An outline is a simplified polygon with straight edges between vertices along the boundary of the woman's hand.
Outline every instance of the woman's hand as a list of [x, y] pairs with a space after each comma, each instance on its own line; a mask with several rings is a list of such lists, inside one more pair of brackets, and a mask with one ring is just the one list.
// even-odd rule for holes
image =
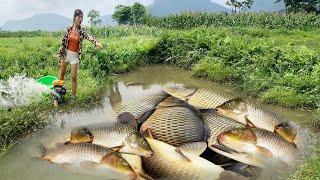
[[96, 45], [97, 49], [101, 49], [103, 46], [99, 43], [97, 41]]

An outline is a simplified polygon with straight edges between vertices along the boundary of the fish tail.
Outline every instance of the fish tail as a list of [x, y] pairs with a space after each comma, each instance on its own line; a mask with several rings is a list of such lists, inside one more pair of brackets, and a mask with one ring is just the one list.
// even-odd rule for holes
[[33, 146], [29, 151], [30, 157], [33, 159], [47, 159], [45, 158], [47, 151], [47, 150], [43, 144], [41, 142], [41, 144]]
[[40, 159], [44, 158], [47, 150], [43, 144], [41, 143], [38, 145], [40, 154], [39, 158], [42, 158]]
[[137, 172], [137, 174], [146, 180], [154, 180], [151, 176], [143, 172]]

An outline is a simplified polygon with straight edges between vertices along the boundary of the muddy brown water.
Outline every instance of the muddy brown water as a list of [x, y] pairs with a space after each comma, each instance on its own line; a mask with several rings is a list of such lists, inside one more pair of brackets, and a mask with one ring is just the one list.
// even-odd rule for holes
[[[117, 77], [117, 82], [109, 87], [103, 99], [102, 105], [80, 112], [62, 112], [54, 114], [54, 123], [44, 130], [34, 134], [12, 147], [6, 155], [0, 159], [0, 179], [9, 180], [42, 180], [47, 179], [58, 180], [66, 179], [70, 180], [74, 179], [78, 180], [91, 179], [125, 179], [118, 174], [108, 173], [104, 176], [94, 176], [86, 175], [68, 170], [59, 165], [40, 160], [37, 158], [41, 152], [39, 147], [40, 143], [47, 147], [52, 147], [57, 142], [65, 140], [70, 133], [70, 129], [76, 126], [99, 122], [115, 121], [115, 115], [112, 108], [117, 105], [126, 103], [133, 99], [159, 91], [164, 85], [171, 84], [182, 84], [186, 86], [191, 86], [200, 88], [220, 90], [238, 95], [243, 95], [230, 85], [224, 85], [201, 79], [192, 77], [189, 72], [174, 67], [159, 65], [155, 65], [139, 69], [132, 73]], [[312, 117], [311, 113], [307, 111], [286, 109], [275, 106], [269, 106], [276, 112], [300, 126], [304, 129], [302, 133], [309, 133], [305, 126], [305, 120]], [[131, 82], [137, 82], [142, 84], [133, 83], [129, 86], [124, 85]], [[306, 142], [310, 141], [307, 138]]]

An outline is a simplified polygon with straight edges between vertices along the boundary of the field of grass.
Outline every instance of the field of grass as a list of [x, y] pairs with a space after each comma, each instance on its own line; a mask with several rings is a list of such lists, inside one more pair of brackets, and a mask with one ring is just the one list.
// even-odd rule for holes
[[[292, 108], [305, 108], [314, 110], [319, 107], [320, 97], [320, 30], [315, 29], [306, 31], [297, 29], [291, 30], [283, 28], [267, 29], [256, 27], [199, 27], [186, 30], [172, 29], [160, 29], [153, 27], [135, 27], [122, 26], [118, 27], [110, 27], [94, 28], [89, 30], [106, 46], [101, 50], [97, 50], [88, 42], [84, 43], [83, 58], [80, 64], [78, 96], [77, 102], [80, 106], [99, 102], [104, 83], [108, 82], [109, 73], [124, 73], [145, 65], [158, 63], [171, 64], [188, 70], [196, 76], [208, 78], [214, 81], [233, 84], [248, 95], [256, 97], [265, 102]], [[60, 33], [48, 33], [37, 35], [38, 31], [28, 37], [21, 35], [15, 37], [14, 33], [0, 34], [0, 75], [0, 79], [5, 80], [17, 74], [24, 74], [28, 77], [36, 78], [50, 74], [58, 76], [58, 61], [56, 55], [59, 47]], [[0, 108], [0, 154], [5, 152], [8, 147], [17, 141], [22, 134], [33, 131], [43, 127], [50, 122], [49, 112], [53, 109], [44, 107], [51, 107], [50, 96], [26, 107], [17, 107], [8, 109]], [[302, 177], [306, 172], [306, 167], [314, 168], [314, 172], [319, 172], [318, 160], [319, 154], [308, 159], [306, 164], [299, 167], [294, 177]], [[70, 89], [70, 73], [67, 73], [67, 88]], [[319, 118], [310, 123], [318, 126]]]
[[148, 25], [157, 27], [166, 28], [184, 29], [188, 28], [201, 27], [256, 27], [268, 29], [277, 29], [281, 28], [290, 29], [315, 29], [320, 27], [320, 17], [315, 14], [303, 14], [296, 13], [292, 14], [280, 13], [235, 13], [233, 14], [221, 13], [189, 12], [185, 12], [180, 14], [175, 14], [167, 16], [150, 18], [147, 22]]

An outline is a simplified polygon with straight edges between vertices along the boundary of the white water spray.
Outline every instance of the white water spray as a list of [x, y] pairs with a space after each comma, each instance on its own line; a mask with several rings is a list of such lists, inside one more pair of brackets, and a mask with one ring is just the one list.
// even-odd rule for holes
[[28, 78], [22, 75], [17, 75], [13, 77], [11, 77], [6, 81], [0, 80], [0, 107], [9, 107], [27, 105], [35, 101], [39, 100], [42, 96], [42, 94], [49, 94], [51, 91], [47, 86], [37, 83], [35, 79], [31, 78]]

